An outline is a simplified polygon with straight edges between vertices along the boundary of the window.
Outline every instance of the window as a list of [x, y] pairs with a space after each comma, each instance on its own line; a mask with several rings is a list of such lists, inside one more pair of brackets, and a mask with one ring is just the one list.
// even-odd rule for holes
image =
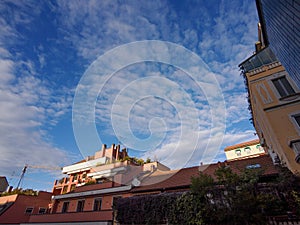
[[113, 199], [113, 205], [115, 205], [118, 199], [123, 198], [120, 196], [114, 196]]
[[62, 213], [66, 213], [68, 210], [69, 206], [69, 202], [64, 202], [63, 205], [62, 209]]
[[246, 169], [254, 169], [261, 168], [261, 165], [259, 164], [250, 164], [252, 165], [248, 165], [247, 164]]
[[79, 212], [83, 212], [85, 200], [79, 200], [77, 204], [77, 210], [75, 211]]
[[257, 143], [256, 148], [257, 149], [260, 151], [264, 151], [264, 150], [259, 143], [258, 145]]
[[300, 128], [300, 114], [296, 114], [298, 115], [294, 115], [292, 116], [298, 127]]
[[251, 152], [251, 148], [247, 146], [247, 147], [244, 148], [244, 151], [248, 154], [252, 153]]
[[241, 151], [242, 150], [238, 149], [236, 150], [235, 151], [235, 152], [237, 156], [241, 156]]
[[32, 214], [33, 210], [33, 207], [27, 207], [25, 211], [25, 214]]
[[96, 211], [100, 211], [101, 209], [102, 202], [102, 198], [98, 198], [94, 200], [94, 205], [93, 210]]
[[295, 92], [288, 80], [287, 80], [285, 76], [283, 77], [282, 77], [272, 80], [273, 83], [278, 92], [281, 97], [285, 97], [290, 95], [295, 94]]
[[296, 140], [296, 141], [291, 142], [291, 146], [295, 153], [296, 157], [295, 156], [295, 161], [300, 164], [300, 140]]
[[46, 212], [46, 208], [40, 207], [39, 210], [39, 212], [37, 213], [41, 214], [45, 214]]

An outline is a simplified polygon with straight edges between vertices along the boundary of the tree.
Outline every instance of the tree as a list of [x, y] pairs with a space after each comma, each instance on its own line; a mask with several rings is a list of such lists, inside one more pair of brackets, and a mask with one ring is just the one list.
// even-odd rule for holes
[[214, 177], [201, 172], [196, 176], [191, 178], [191, 187], [190, 191], [179, 193], [167, 193], [155, 195], [136, 196], [128, 198], [120, 199], [114, 207], [117, 213], [117, 220], [122, 224], [167, 224], [179, 225], [183, 224], [192, 225], [261, 225], [268, 224], [268, 217], [273, 216], [287, 214], [287, 211], [295, 213], [299, 213], [300, 203], [300, 195], [298, 181], [295, 176], [288, 171], [284, 169], [280, 171], [277, 177], [272, 176], [264, 177], [262, 169], [256, 168], [246, 169], [238, 174], [234, 173], [229, 167], [220, 167], [215, 172]]

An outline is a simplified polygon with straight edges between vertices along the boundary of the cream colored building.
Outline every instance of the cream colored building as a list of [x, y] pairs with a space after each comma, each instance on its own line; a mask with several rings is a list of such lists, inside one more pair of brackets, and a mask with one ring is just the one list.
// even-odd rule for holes
[[259, 31], [260, 40], [256, 45], [256, 53], [239, 65], [244, 76], [248, 90], [249, 98], [249, 105], [252, 115], [253, 123], [259, 137], [262, 146], [266, 148], [272, 156], [276, 153], [282, 164], [287, 166], [293, 173], [300, 173], [300, 91], [299, 87], [295, 84], [269, 47], [265, 47], [261, 35]]
[[261, 145], [259, 140], [258, 139], [250, 141], [241, 143], [235, 145], [229, 146], [224, 149], [227, 161], [238, 160], [242, 159], [249, 158], [257, 157], [262, 155], [266, 155], [266, 153], [264, 149]]

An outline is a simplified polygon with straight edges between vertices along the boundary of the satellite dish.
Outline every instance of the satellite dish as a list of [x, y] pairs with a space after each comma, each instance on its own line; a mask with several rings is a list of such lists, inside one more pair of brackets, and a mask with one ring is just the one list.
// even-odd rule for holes
[[136, 178], [134, 178], [132, 182], [132, 185], [138, 187], [136, 186], [140, 186], [141, 182]]

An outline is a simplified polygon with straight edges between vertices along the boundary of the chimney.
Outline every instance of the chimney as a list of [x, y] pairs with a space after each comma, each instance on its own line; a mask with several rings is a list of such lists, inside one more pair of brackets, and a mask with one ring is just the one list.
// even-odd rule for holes
[[103, 144], [102, 147], [101, 152], [102, 150], [102, 157], [104, 157], [105, 156], [106, 146], [107, 148], [106, 144]]
[[258, 40], [255, 44], [255, 49], [256, 53], [257, 53], [262, 50], [265, 46], [263, 38], [261, 25], [262, 24], [258, 23]]
[[119, 160], [120, 158], [120, 145], [117, 145], [116, 148], [116, 160]]
[[13, 188], [13, 186], [8, 186], [7, 190], [5, 191], [9, 193], [12, 192]]

